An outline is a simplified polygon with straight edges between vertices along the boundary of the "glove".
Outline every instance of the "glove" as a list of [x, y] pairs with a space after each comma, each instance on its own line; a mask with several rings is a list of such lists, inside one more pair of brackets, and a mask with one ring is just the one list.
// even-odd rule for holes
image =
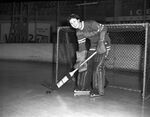
[[78, 68], [79, 68], [79, 73], [80, 72], [86, 71], [87, 69], [87, 63], [83, 64], [80, 68], [79, 67], [82, 62], [79, 62], [75, 64], [74, 67], [75, 69]]
[[103, 41], [99, 41], [101, 42], [98, 42], [98, 45], [96, 50], [98, 54], [102, 54], [106, 52], [106, 50], [105, 43]]
[[[78, 68], [80, 65], [85, 59], [87, 55], [87, 51], [85, 49], [84, 51], [78, 52], [76, 52], [77, 57], [76, 64], [75, 63], [74, 68]], [[87, 70], [87, 63], [86, 63], [79, 68], [79, 72], [81, 72]]]
[[87, 55], [87, 51], [85, 49], [84, 51], [78, 52], [76, 52], [77, 60], [75, 61], [80, 62], [84, 61]]

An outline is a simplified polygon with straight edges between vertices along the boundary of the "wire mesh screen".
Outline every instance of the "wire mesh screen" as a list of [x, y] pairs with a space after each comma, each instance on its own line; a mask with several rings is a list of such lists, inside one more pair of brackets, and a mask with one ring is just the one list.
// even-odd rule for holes
[[122, 25], [117, 24], [115, 25], [107, 25], [110, 38], [111, 38], [112, 48], [110, 54], [109, 59], [106, 63], [107, 68], [115, 69], [119, 69], [134, 71], [139, 71], [143, 69], [142, 63], [143, 59], [143, 55], [142, 55], [144, 50], [143, 50], [145, 42], [145, 30], [144, 26], [139, 24], [140, 25], [128, 24], [122, 24]]
[[[106, 61], [106, 75], [105, 75], [109, 82], [109, 86], [113, 86], [122, 88], [130, 90], [141, 91], [143, 84], [142, 85], [143, 81], [144, 61], [145, 43], [145, 36], [146, 38], [145, 29], [145, 24], [141, 23], [143, 24], [112, 24], [106, 25], [108, 28], [108, 32], [111, 39], [111, 44], [112, 42], [110, 53]], [[77, 41], [75, 33], [75, 30], [74, 30], [69, 27], [60, 27], [58, 28], [57, 37], [57, 49], [56, 76], [56, 82], [59, 80], [71, 70], [74, 64], [76, 59], [75, 54], [76, 49], [77, 51]]]
[[68, 27], [60, 27], [58, 28], [57, 41], [57, 48], [56, 65], [56, 82], [60, 80], [62, 78], [72, 69], [76, 59], [75, 56], [75, 52], [77, 48], [77, 42], [76, 37], [75, 30], [72, 29]]
[[143, 73], [144, 67], [144, 63], [143, 65], [144, 60], [144, 56], [145, 40], [145, 28], [144, 24], [109, 24], [111, 25], [107, 25], [110, 38], [111, 38], [112, 45], [111, 49], [110, 54], [106, 62], [106, 76], [110, 82], [110, 85], [126, 89], [131, 90], [141, 90], [142, 88]]

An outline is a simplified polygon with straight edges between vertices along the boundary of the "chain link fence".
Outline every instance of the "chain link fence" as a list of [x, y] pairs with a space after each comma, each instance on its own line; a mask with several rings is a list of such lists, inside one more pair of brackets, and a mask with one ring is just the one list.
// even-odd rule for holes
[[112, 45], [111, 49], [110, 54], [107, 61], [106, 62], [106, 76], [109, 80], [110, 81], [110, 85], [114, 87], [123, 88], [130, 90], [140, 91], [142, 88], [143, 74], [144, 66], [143, 61], [144, 63], [144, 59], [145, 39], [145, 28], [144, 24], [109, 24], [111, 25], [107, 25], [110, 38], [111, 38]]

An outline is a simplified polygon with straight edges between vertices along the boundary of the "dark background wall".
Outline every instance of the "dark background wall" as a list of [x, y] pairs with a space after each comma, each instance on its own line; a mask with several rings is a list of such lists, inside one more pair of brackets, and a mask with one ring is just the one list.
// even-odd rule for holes
[[[42, 20], [47, 21], [51, 20], [55, 21], [59, 21], [59, 23], [64, 22], [65, 22], [67, 16], [72, 13], [76, 13], [80, 15], [85, 19], [93, 19], [101, 21], [105, 21], [105, 18], [108, 17], [113, 17], [117, 14], [119, 16], [141, 15], [150, 15], [150, 4], [149, 0], [98, 0], [88, 1], [84, 0], [72, 1], [67, 0], [63, 1], [47, 1], [41, 0], [37, 1], [31, 0], [32, 1], [24, 0], [20, 0], [20, 2], [17, 2], [15, 1], [16, 4], [13, 6], [13, 2], [2, 2], [0, 4], [0, 20], [10, 20], [11, 14], [12, 16], [13, 7], [17, 7], [16, 8], [18, 7], [18, 11], [21, 9], [19, 8], [21, 3], [29, 5], [28, 6], [28, 13], [29, 19], [30, 21], [35, 20]], [[144, 12], [145, 9], [145, 14]], [[147, 12], [146, 10], [147, 8]]]
[[1, 23], [6, 22], [12, 22], [14, 17], [21, 18], [18, 20], [23, 19], [22, 22], [28, 24], [26, 23], [35, 22], [49, 22], [51, 25], [51, 32], [54, 37], [52, 38], [56, 38], [57, 27], [60, 26], [64, 26], [69, 25], [66, 19], [71, 13], [75, 13], [80, 15], [83, 19], [92, 19], [97, 21], [101, 23], [107, 23], [105, 24], [112, 23], [129, 23], [146, 22], [150, 22], [150, 1], [148, 0], [94, 0], [90, 1], [82, 0], [72, 1], [66, 0], [62, 1], [38, 0], [39, 1], [31, 0], [32, 1], [24, 0], [17, 1], [13, 0], [15, 1], [1, 1], [0, 4], [0, 21]]

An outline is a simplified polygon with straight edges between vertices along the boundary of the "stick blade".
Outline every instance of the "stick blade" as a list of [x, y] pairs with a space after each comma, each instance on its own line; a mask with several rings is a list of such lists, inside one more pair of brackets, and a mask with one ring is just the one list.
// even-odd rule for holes
[[59, 88], [63, 86], [69, 79], [67, 76], [65, 76], [61, 79], [63, 80], [60, 80], [57, 84], [58, 89]]

